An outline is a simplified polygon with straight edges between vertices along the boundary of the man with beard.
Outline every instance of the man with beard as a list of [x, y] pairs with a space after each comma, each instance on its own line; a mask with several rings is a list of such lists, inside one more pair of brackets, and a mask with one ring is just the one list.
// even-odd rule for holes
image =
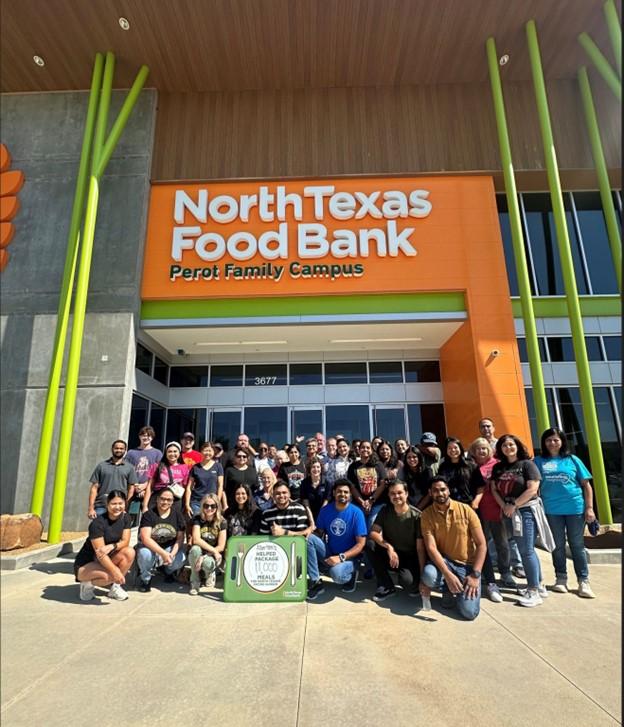
[[334, 582], [343, 585], [343, 592], [352, 592], [356, 589], [358, 563], [359, 557], [365, 546], [367, 531], [363, 511], [350, 502], [351, 483], [345, 479], [338, 479], [333, 486], [334, 502], [327, 505], [320, 510], [317, 520], [317, 531], [308, 537], [307, 549], [309, 586], [308, 591], [308, 599], [313, 600], [324, 591], [319, 571], [319, 565], [327, 571]]
[[112, 456], [96, 466], [90, 478], [90, 488], [88, 502], [88, 518], [93, 521], [97, 516], [106, 514], [107, 494], [113, 491], [122, 491], [126, 496], [128, 502], [132, 499], [137, 479], [134, 467], [125, 461], [127, 446], [126, 441], [118, 439], [113, 442], [111, 449]]
[[461, 616], [468, 620], [474, 620], [480, 612], [480, 595], [481, 573], [486, 551], [486, 542], [478, 517], [469, 505], [451, 500], [448, 486], [444, 479], [435, 476], [429, 485], [433, 504], [423, 512], [421, 519], [421, 531], [429, 559], [423, 570], [421, 581], [421, 595], [428, 597], [432, 588], [442, 586], [443, 598], [443, 607], [456, 607]]

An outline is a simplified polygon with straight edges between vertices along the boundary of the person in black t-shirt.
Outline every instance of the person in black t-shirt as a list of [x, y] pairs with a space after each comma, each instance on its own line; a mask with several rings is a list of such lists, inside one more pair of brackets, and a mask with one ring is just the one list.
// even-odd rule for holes
[[473, 461], [466, 459], [463, 446], [460, 440], [454, 437], [448, 437], [445, 446], [445, 455], [437, 471], [437, 476], [441, 477], [448, 483], [451, 499], [471, 505], [475, 495], [471, 487], [472, 473], [477, 468]]
[[258, 486], [257, 477], [257, 472], [246, 448], [237, 448], [234, 455], [235, 465], [226, 467], [224, 477], [224, 487], [225, 497], [221, 504], [227, 509], [234, 501], [234, 492], [241, 484], [247, 484], [253, 492]]
[[262, 511], [259, 509], [248, 485], [241, 485], [234, 491], [234, 501], [224, 514], [227, 524], [227, 537], [256, 534], [258, 531], [260, 519]]
[[290, 462], [281, 465], [278, 471], [277, 478], [287, 483], [290, 491], [291, 500], [298, 501], [300, 496], [301, 485], [306, 475], [306, 470], [305, 465], [301, 462], [301, 458], [299, 450], [296, 444], [292, 444], [285, 447]]
[[90, 524], [88, 537], [76, 557], [74, 564], [75, 580], [80, 583], [80, 600], [89, 601], [95, 597], [95, 586], [110, 586], [108, 597], [115, 600], [126, 600], [129, 596], [122, 587], [125, 583], [125, 576], [134, 561], [135, 551], [129, 546], [131, 522], [129, 515], [125, 513], [126, 495], [122, 490], [112, 490], [107, 497], [107, 510], [105, 514], [97, 516]]
[[145, 511], [141, 519], [139, 537], [140, 543], [137, 548], [137, 560], [140, 576], [139, 590], [148, 593], [151, 589], [151, 582], [152, 572], [155, 566], [162, 565], [165, 575], [165, 581], [169, 583], [175, 581], [175, 575], [183, 566], [185, 553], [183, 543], [186, 526], [184, 518], [179, 509], [174, 507], [174, 494], [168, 487], [158, 492], [156, 499], [156, 505], [153, 509]]

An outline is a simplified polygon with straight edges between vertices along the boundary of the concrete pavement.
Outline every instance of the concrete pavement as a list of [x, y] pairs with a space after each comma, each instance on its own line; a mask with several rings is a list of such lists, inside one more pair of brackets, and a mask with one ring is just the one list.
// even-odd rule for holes
[[[238, 727], [274, 725], [305, 727], [322, 724], [353, 726], [469, 725], [598, 726], [620, 724], [621, 706], [621, 568], [616, 565], [592, 565], [591, 580], [598, 597], [594, 602], [552, 592], [543, 606], [528, 610], [515, 605], [510, 591], [502, 605], [483, 600], [481, 616], [469, 624], [440, 609], [435, 596], [433, 612], [418, 612], [420, 601], [401, 593], [379, 605], [372, 601], [374, 582], [360, 583], [355, 594], [342, 594], [336, 586], [328, 585], [325, 594], [312, 604], [230, 604], [222, 602], [219, 590], [191, 598], [184, 585], [157, 585], [149, 595], [131, 591], [127, 602], [111, 602], [103, 595], [91, 603], [80, 603], [69, 559], [59, 558], [23, 571], [1, 572], [2, 658], [1, 720], [4, 727], [53, 727], [166, 725], [177, 722]], [[553, 569], [546, 554], [540, 552], [547, 580]]]

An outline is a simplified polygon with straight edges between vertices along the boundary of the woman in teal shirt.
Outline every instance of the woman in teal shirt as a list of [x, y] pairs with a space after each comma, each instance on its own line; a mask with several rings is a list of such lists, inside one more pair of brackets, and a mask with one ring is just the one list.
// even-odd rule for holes
[[593, 492], [590, 481], [591, 475], [580, 459], [569, 452], [566, 434], [558, 428], [549, 428], [541, 435], [541, 456], [535, 457], [535, 462], [542, 476], [540, 494], [556, 546], [552, 554], [556, 578], [556, 582], [553, 591], [561, 593], [567, 593], [566, 538], [569, 545], [578, 582], [578, 596], [586, 598], [596, 597], [590, 587], [588, 565], [584, 545], [584, 534], [585, 522], [590, 523], [596, 519], [593, 509]]

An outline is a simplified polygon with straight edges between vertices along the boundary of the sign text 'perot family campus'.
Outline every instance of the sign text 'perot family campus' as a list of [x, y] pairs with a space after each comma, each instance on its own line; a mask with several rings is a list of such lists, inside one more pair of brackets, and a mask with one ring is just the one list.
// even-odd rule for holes
[[[415, 256], [417, 252], [414, 239], [415, 227], [398, 222], [428, 216], [432, 207], [427, 189], [414, 189], [408, 193], [399, 190], [339, 191], [331, 184], [304, 186], [302, 193], [288, 192], [285, 185], [278, 184], [273, 187], [261, 184], [254, 193], [235, 196], [200, 188], [193, 193], [180, 189], [175, 191], [172, 221], [169, 277], [171, 281], [270, 279], [278, 283], [285, 274], [293, 278], [363, 276], [365, 271], [364, 261], [372, 255], [380, 257]], [[351, 221], [351, 227], [330, 229], [323, 222], [329, 218], [333, 221]], [[272, 226], [259, 235], [247, 228], [257, 220]], [[185, 259], [190, 251], [205, 264], [189, 266]], [[317, 262], [330, 257], [334, 262]], [[231, 233], [233, 223], [238, 228]]]

